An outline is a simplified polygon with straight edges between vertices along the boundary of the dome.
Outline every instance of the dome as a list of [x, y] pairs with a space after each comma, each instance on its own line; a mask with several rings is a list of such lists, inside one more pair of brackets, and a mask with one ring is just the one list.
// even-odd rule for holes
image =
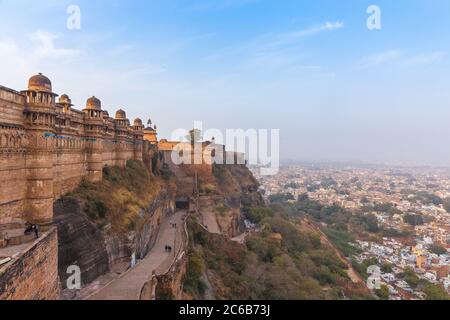
[[67, 104], [72, 105], [71, 100], [67, 94], [64, 94], [59, 97], [59, 103], [62, 104]]
[[45, 76], [41, 73], [38, 73], [40, 74], [34, 76], [29, 79], [28, 86], [28, 90], [33, 91], [42, 91], [51, 93], [52, 91], [52, 85], [50, 79]]
[[101, 101], [99, 99], [94, 96], [87, 100], [86, 109], [90, 109], [101, 110]]
[[134, 126], [143, 126], [142, 120], [140, 118], [136, 118], [134, 121]]
[[116, 112], [115, 117], [115, 119], [118, 120], [124, 120], [126, 119], [126, 115], [125, 111], [124, 111], [121, 109], [120, 109]]

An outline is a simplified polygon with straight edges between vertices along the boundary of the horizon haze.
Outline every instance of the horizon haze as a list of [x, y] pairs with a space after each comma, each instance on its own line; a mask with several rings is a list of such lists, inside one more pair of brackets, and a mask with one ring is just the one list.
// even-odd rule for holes
[[[158, 126], [160, 138], [170, 138], [172, 132], [179, 128], [191, 129], [196, 120], [202, 120], [206, 128], [280, 129], [281, 160], [310, 161], [355, 162], [409, 166], [448, 166], [450, 162], [450, 89], [450, 63], [449, 59], [450, 5], [449, 1], [348, 1], [344, 3], [328, 0], [310, 2], [254, 0], [207, 0], [135, 1], [132, 6], [126, 1], [99, 2], [85, 1], [45, 1], [3, 0], [0, 6], [0, 84], [16, 90], [24, 90], [29, 76], [42, 72], [52, 80], [55, 92], [69, 95], [78, 109], [84, 107], [87, 98], [94, 95], [102, 100], [104, 108], [112, 112], [120, 108], [129, 110], [129, 117], [151, 118]], [[375, 4], [380, 8], [381, 30], [367, 29], [368, 7]], [[80, 9], [80, 28], [71, 29], [66, 26], [74, 5]]]

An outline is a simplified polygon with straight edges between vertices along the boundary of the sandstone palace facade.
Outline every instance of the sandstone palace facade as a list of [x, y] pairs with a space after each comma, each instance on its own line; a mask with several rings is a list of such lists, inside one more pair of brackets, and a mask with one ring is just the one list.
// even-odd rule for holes
[[114, 118], [110, 117], [107, 111], [102, 109], [101, 101], [94, 96], [87, 100], [85, 108], [81, 111], [74, 109], [69, 97], [64, 94], [59, 97], [52, 90], [51, 81], [41, 73], [30, 78], [27, 90], [19, 92], [0, 86], [0, 225], [11, 223], [28, 221], [43, 224], [51, 222], [53, 215], [53, 203], [55, 199], [77, 187], [83, 178], [93, 182], [101, 180], [103, 167], [108, 166], [125, 166], [127, 160], [139, 160], [151, 165], [156, 149], [157, 141], [155, 128], [145, 128], [141, 120], [136, 118], [131, 126], [123, 110], [117, 111]]

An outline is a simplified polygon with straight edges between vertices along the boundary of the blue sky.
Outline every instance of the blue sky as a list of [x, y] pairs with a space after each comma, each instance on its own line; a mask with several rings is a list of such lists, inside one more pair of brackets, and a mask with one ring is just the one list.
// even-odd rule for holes
[[[24, 89], [29, 76], [41, 71], [51, 78], [56, 92], [69, 94], [80, 109], [91, 94], [102, 99], [104, 107], [112, 113], [120, 107], [129, 111], [129, 117], [152, 118], [158, 126], [162, 137], [169, 137], [173, 129], [192, 127], [195, 120], [202, 120], [207, 128], [281, 128], [281, 159], [320, 161], [354, 161], [408, 165], [450, 165], [450, 2], [446, 0], [373, 1], [355, 0], [338, 1], [332, 0], [301, 1], [297, 0], [217, 0], [113, 1], [1, 0], [0, 5], [0, 84], [15, 89]], [[382, 12], [382, 30], [370, 31], [366, 28], [367, 6], [377, 4]], [[66, 8], [73, 4], [81, 7], [81, 30], [68, 30]]]

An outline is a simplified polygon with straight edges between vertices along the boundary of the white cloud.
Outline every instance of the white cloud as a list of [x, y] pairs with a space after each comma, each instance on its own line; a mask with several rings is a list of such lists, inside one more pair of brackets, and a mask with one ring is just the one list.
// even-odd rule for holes
[[300, 39], [305, 37], [324, 32], [336, 30], [344, 28], [344, 22], [337, 21], [335, 22], [326, 22], [320, 25], [313, 26], [305, 29], [287, 33], [281, 35], [269, 45], [276, 46], [289, 44], [295, 42]]
[[388, 51], [381, 52], [364, 58], [360, 60], [356, 63], [356, 67], [359, 69], [364, 69], [373, 67], [385, 64], [393, 61], [396, 60], [401, 57], [402, 53], [400, 51], [396, 50], [386, 50]]
[[435, 63], [440, 61], [446, 56], [445, 52], [439, 51], [434, 51], [436, 52], [431, 52], [417, 55], [408, 59], [406, 62], [407, 65], [423, 65]]
[[25, 50], [21, 50], [15, 42], [8, 40], [2, 40], [0, 43], [0, 84], [9, 87], [16, 89], [23, 88], [23, 79], [29, 76], [29, 70], [35, 70], [33, 59], [30, 58], [31, 54], [26, 54]]
[[312, 71], [316, 71], [322, 68], [320, 65], [310, 64], [305, 60], [305, 54], [299, 51], [296, 46], [290, 46], [303, 38], [326, 32], [332, 31], [344, 28], [345, 24], [341, 21], [331, 22], [330, 21], [300, 30], [275, 34], [265, 34], [254, 37], [241, 44], [224, 48], [212, 53], [205, 58], [208, 61], [216, 61], [233, 58], [235, 68], [241, 70], [244, 68], [255, 68], [261, 71], [267, 70], [272, 71], [276, 70], [303, 73], [307, 70]]
[[4, 38], [0, 40], [0, 84], [16, 89], [23, 89], [26, 81], [31, 75], [40, 72], [48, 73], [48, 71], [60, 68], [64, 65], [66, 68], [65, 62], [69, 62], [73, 63], [73, 58], [77, 57], [83, 51], [65, 48], [60, 48], [55, 45], [55, 40], [61, 38], [53, 34], [42, 30], [39, 30], [20, 39]]
[[365, 69], [380, 66], [392, 62], [397, 62], [401, 66], [411, 66], [426, 65], [438, 62], [442, 60], [446, 56], [445, 52], [439, 51], [424, 53], [413, 56], [409, 56], [405, 54], [398, 50], [388, 50], [383, 52], [382, 52], [363, 58], [356, 63], [356, 67], [359, 69]]
[[55, 40], [59, 38], [59, 36], [42, 30], [38, 30], [30, 35], [30, 39], [35, 45], [34, 54], [40, 57], [56, 58], [60, 58], [71, 57], [77, 55], [81, 53], [81, 51], [73, 49], [61, 48], [56, 48], [55, 44]]
[[119, 45], [111, 49], [109, 52], [112, 56], [121, 56], [129, 53], [136, 49], [134, 45], [130, 44], [121, 44], [123, 45]]

